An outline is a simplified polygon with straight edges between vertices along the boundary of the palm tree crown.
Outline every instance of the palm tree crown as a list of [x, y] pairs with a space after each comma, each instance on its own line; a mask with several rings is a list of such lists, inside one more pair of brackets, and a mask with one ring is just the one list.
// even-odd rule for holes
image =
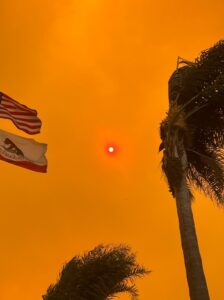
[[[186, 177], [188, 182], [208, 195], [212, 198], [216, 200], [216, 203], [224, 205], [224, 153], [222, 149], [224, 145], [224, 40], [221, 40], [212, 47], [202, 52], [200, 56], [193, 62], [182, 60], [178, 63], [185, 66], [178, 67], [169, 80], [169, 99], [170, 107], [166, 119], [162, 121], [160, 131], [162, 142], [160, 150], [164, 149], [169, 153], [171, 146], [169, 140], [169, 136], [177, 135], [177, 139], [182, 140], [185, 148], [187, 158]], [[182, 171], [181, 166], [175, 158], [167, 160], [163, 158], [163, 168], [167, 177], [171, 192], [174, 193], [174, 189], [180, 184]]]
[[202, 52], [198, 58], [193, 62], [181, 59], [178, 59], [178, 63], [177, 68], [169, 80], [169, 110], [166, 117], [162, 122], [160, 128], [160, 133], [162, 141], [159, 149], [163, 151], [162, 168], [167, 178], [170, 190], [176, 201], [182, 247], [183, 251], [190, 296], [191, 300], [210, 300], [197, 238], [191, 204], [192, 194], [190, 188], [193, 185], [215, 200], [217, 204], [224, 205], [224, 154], [223, 150], [224, 142], [224, 42], [222, 39], [212, 47]]
[[114, 298], [117, 293], [127, 292], [135, 299], [137, 300], [138, 292], [133, 281], [136, 277], [141, 277], [148, 273], [149, 271], [137, 264], [135, 255], [130, 251], [130, 247], [122, 245], [116, 246], [107, 246], [99, 245], [92, 250], [86, 253], [82, 256], [76, 256], [65, 265], [62, 270], [58, 282], [48, 288], [47, 293], [43, 298], [45, 300], [102, 300]]

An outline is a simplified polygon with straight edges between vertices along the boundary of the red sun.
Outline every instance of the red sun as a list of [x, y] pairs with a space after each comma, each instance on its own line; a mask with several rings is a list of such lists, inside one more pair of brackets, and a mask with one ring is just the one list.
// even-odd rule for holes
[[108, 155], [115, 155], [116, 154], [118, 149], [116, 148], [118, 147], [113, 144], [110, 144], [106, 146], [106, 151]]

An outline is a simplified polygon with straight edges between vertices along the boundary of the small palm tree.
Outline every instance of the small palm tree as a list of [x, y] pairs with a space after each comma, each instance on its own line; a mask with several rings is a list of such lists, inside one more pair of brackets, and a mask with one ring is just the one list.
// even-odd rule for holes
[[[224, 41], [221, 40], [212, 47], [202, 52], [200, 56], [193, 62], [180, 59], [176, 70], [171, 77], [169, 81], [169, 110], [166, 118], [162, 121], [160, 129], [162, 142], [159, 149], [163, 151], [162, 168], [166, 175], [171, 193], [175, 196], [180, 229], [182, 246], [184, 256], [188, 283], [191, 300], [209, 300], [209, 295], [198, 245], [194, 222], [191, 205], [192, 195], [190, 187], [193, 186], [210, 196], [218, 205], [224, 205], [224, 154], [223, 150], [224, 142]], [[180, 67], [180, 63], [184, 64]]]
[[112, 299], [119, 293], [127, 292], [131, 295], [133, 299], [137, 299], [138, 293], [137, 289], [134, 283], [134, 279], [145, 275], [150, 272], [137, 263], [135, 255], [131, 252], [130, 247], [122, 245], [116, 246], [106, 246], [100, 245], [81, 256], [76, 256], [65, 265], [62, 270], [58, 281], [55, 285], [51, 285], [47, 290], [47, 294], [43, 296], [44, 300], [107, 300]]

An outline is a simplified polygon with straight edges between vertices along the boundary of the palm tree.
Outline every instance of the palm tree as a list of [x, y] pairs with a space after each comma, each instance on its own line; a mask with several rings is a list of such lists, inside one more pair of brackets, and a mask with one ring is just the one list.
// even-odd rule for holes
[[193, 197], [190, 187], [192, 186], [197, 188], [209, 196], [219, 205], [224, 205], [224, 154], [222, 149], [224, 145], [224, 42], [222, 39], [212, 47], [202, 52], [198, 58], [193, 62], [180, 59], [176, 70], [171, 77], [169, 81], [169, 110], [166, 117], [162, 122], [160, 128], [160, 133], [162, 141], [160, 148], [163, 152], [162, 167], [167, 179], [170, 190], [176, 201], [179, 224], [190, 296], [190, 300], [209, 300], [209, 295], [198, 245], [194, 222], [191, 205]]
[[128, 292], [132, 297], [132, 299], [137, 299], [138, 295], [137, 289], [134, 283], [134, 279], [145, 275], [150, 272], [137, 263], [135, 254], [131, 253], [130, 247], [124, 245], [114, 246], [107, 246], [99, 245], [92, 250], [86, 253], [82, 256], [76, 256], [69, 261], [63, 268], [58, 281], [55, 285], [51, 285], [47, 290], [47, 294], [43, 296], [44, 300], [107, 300], [112, 299], [119, 293]]

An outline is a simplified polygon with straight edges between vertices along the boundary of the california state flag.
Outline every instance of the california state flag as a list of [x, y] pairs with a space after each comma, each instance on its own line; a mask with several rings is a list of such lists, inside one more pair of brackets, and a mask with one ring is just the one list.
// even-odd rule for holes
[[5, 161], [34, 171], [46, 173], [47, 169], [47, 161], [45, 155], [47, 148], [46, 144], [36, 142], [35, 140], [18, 136], [2, 130], [0, 130], [0, 159]]

